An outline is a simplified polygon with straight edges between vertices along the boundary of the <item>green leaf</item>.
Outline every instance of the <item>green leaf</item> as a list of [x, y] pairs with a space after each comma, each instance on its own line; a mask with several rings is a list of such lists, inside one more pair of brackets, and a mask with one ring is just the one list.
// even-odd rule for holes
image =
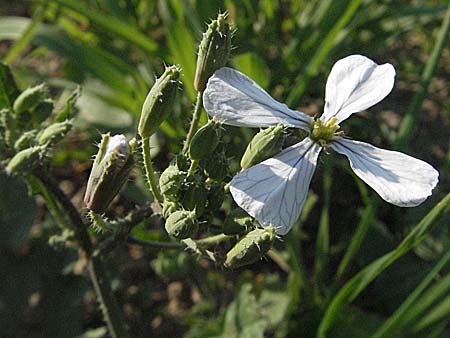
[[423, 240], [430, 232], [437, 219], [448, 212], [450, 208], [450, 192], [434, 207], [395, 249], [374, 261], [361, 271], [349, 281], [345, 284], [333, 299], [328, 307], [319, 327], [317, 334], [317, 338], [325, 338], [329, 330], [337, 319], [340, 312], [344, 311], [345, 307], [349, 304], [381, 273], [389, 266]]
[[7, 107], [8, 108], [12, 108], [13, 103], [16, 98], [20, 93], [16, 85], [11, 72], [8, 66], [0, 62], [0, 109]]

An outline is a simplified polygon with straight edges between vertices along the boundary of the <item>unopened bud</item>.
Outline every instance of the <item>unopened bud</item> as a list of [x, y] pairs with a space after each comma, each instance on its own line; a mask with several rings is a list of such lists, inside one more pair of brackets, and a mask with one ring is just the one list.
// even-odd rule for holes
[[31, 146], [35, 143], [36, 136], [38, 132], [36, 129], [35, 129], [24, 132], [14, 143], [14, 148], [18, 151], [20, 151], [30, 147]]
[[102, 138], [93, 166], [89, 179], [86, 192], [83, 200], [89, 209], [97, 213], [101, 213], [105, 211], [107, 207], [120, 190], [123, 185], [126, 181], [134, 163], [134, 160], [132, 152], [136, 142], [128, 142], [124, 135], [116, 135], [112, 137], [108, 134], [104, 134]]
[[28, 88], [23, 91], [15, 100], [13, 105], [13, 109], [16, 114], [19, 115], [36, 107], [39, 103], [45, 99], [48, 93], [48, 90], [45, 84], [41, 84], [34, 87]]
[[206, 175], [211, 179], [217, 181], [221, 181], [227, 176], [228, 172], [228, 159], [223, 151], [215, 151], [212, 155], [207, 158], [204, 158], [200, 163]]
[[283, 124], [278, 124], [278, 125], [262, 130], [256, 134], [248, 145], [244, 154], [241, 160], [241, 168], [246, 169], [267, 159], [271, 157], [280, 152], [285, 138], [284, 128]]
[[72, 120], [64, 120], [66, 121], [53, 123], [42, 131], [38, 138], [38, 143], [42, 145], [46, 144], [55, 143], [63, 139], [72, 126]]
[[231, 46], [231, 33], [229, 24], [226, 21], [226, 14], [219, 14], [216, 20], [214, 20], [209, 24], [207, 29], [203, 36], [202, 40], [199, 46], [196, 69], [194, 84], [195, 89], [200, 92], [204, 91], [207, 81], [216, 70], [226, 65], [230, 54]]
[[179, 239], [184, 239], [193, 236], [197, 232], [198, 228], [198, 224], [196, 220], [195, 212], [191, 211], [182, 210], [178, 210], [171, 214], [167, 219], [165, 224], [165, 228], [168, 234]]
[[167, 219], [171, 214], [180, 209], [180, 207], [178, 203], [174, 201], [166, 200], [165, 200], [162, 206], [162, 214], [165, 219]]
[[20, 151], [13, 156], [9, 162], [6, 168], [6, 172], [9, 174], [16, 174], [29, 171], [36, 167], [40, 162], [42, 155], [43, 148], [38, 146], [34, 146], [36, 147], [31, 147]]
[[213, 119], [205, 125], [199, 129], [193, 137], [189, 146], [189, 157], [193, 160], [199, 160], [207, 157], [213, 154], [214, 151], [219, 143], [220, 139], [220, 133], [221, 123]]
[[265, 253], [269, 251], [276, 237], [276, 233], [274, 227], [270, 227], [265, 229], [255, 229], [247, 234], [227, 253], [224, 265], [229, 268], [236, 268], [253, 263], [261, 259]]
[[182, 185], [186, 176], [186, 172], [180, 170], [176, 164], [177, 163], [171, 163], [163, 172], [160, 177], [159, 182], [160, 190], [164, 197], [169, 199], [176, 200], [179, 196]]
[[147, 138], [153, 134], [162, 122], [166, 119], [172, 108], [178, 87], [178, 80], [180, 73], [180, 68], [174, 64], [173, 66], [167, 67], [161, 77], [156, 80], [145, 100], [143, 105], [138, 128], [139, 135], [143, 138]]
[[239, 208], [234, 208], [228, 215], [225, 220], [223, 224], [222, 230], [224, 234], [229, 235], [235, 235], [245, 233], [253, 224], [253, 218], [246, 213], [243, 209]]
[[207, 200], [207, 191], [204, 183], [200, 177], [194, 176], [189, 176], [186, 180], [183, 187], [184, 191], [181, 203], [186, 210], [195, 211], [196, 215], [201, 216], [204, 212]]

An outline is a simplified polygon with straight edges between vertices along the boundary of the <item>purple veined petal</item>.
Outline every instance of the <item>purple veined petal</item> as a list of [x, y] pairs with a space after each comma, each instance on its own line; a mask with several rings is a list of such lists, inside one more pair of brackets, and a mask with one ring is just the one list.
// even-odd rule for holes
[[280, 103], [274, 99], [255, 82], [245, 75], [240, 72], [230, 68], [224, 67], [215, 72], [214, 74], [208, 81], [206, 89], [203, 95], [203, 101], [205, 109], [209, 115], [214, 117], [226, 124], [235, 126], [258, 127], [268, 127], [282, 123], [287, 126], [309, 130], [309, 127], [313, 120], [311, 117], [301, 112], [290, 109], [284, 104]]
[[338, 123], [348, 118], [351, 114], [363, 111], [379, 102], [389, 94], [393, 88], [395, 77], [395, 68], [390, 64], [378, 65], [368, 58], [360, 55], [352, 55], [336, 62], [331, 71], [326, 84], [324, 113], [321, 117], [322, 122], [326, 122], [333, 117], [336, 117]]
[[230, 191], [236, 203], [248, 213], [259, 221], [263, 227], [272, 226], [276, 229], [277, 234], [284, 235], [289, 231], [297, 220], [300, 214], [307, 196], [310, 182], [316, 167], [317, 159], [322, 148], [308, 137], [302, 141], [284, 150], [276, 156], [250, 168], [236, 175], [231, 182]]
[[334, 150], [348, 157], [351, 167], [357, 176], [365, 182], [371, 187], [386, 201], [395, 205], [403, 207], [411, 207], [416, 206], [425, 201], [437, 184], [439, 174], [432, 166], [425, 162], [402, 153], [378, 148], [366, 143], [347, 139], [337, 136], [331, 146]]

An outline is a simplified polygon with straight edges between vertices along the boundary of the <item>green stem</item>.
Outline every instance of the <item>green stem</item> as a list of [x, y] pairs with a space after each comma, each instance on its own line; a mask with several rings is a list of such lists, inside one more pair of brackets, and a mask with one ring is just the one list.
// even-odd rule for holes
[[150, 138], [148, 137], [142, 139], [142, 145], [144, 164], [146, 174], [149, 185], [155, 199], [161, 204], [164, 200], [157, 186], [156, 177], [154, 172], [151, 158], [150, 153]]
[[[128, 237], [128, 242], [139, 245], [146, 246], [154, 248], [167, 249], [182, 249], [186, 247], [182, 243], [174, 242], [165, 242], [144, 240], [133, 236]], [[222, 234], [218, 234], [213, 236], [200, 239], [195, 241], [198, 245], [204, 247], [202, 248], [207, 248], [220, 243], [228, 240], [234, 237], [229, 235]]]
[[192, 176], [194, 173], [198, 165], [199, 161], [197, 160], [192, 160], [190, 167], [188, 171], [188, 176]]
[[450, 25], [450, 6], [449, 4], [447, 11], [437, 38], [437, 40], [431, 55], [426, 65], [421, 77], [420, 88], [416, 93], [411, 103], [407, 112], [401, 122], [398, 134], [394, 145], [396, 149], [403, 150], [405, 149], [411, 137], [418, 118], [422, 110], [420, 108], [424, 98], [427, 93], [428, 87], [432, 76], [437, 66], [442, 51], [449, 35]]
[[220, 234], [213, 236], [204, 238], [197, 240], [196, 239], [196, 243], [204, 247], [209, 247], [220, 243], [228, 240], [234, 238], [234, 236], [222, 234]]
[[72, 203], [59, 187], [57, 182], [41, 168], [37, 168], [33, 173], [56, 198], [71, 222], [75, 231], [75, 235], [79, 245], [86, 257], [89, 275], [92, 282], [110, 333], [113, 338], [127, 338], [129, 337], [117, 303], [110, 286], [102, 263], [99, 256], [93, 256], [93, 246], [87, 230], [86, 226], [81, 218], [79, 213]]
[[197, 94], [195, 106], [193, 116], [188, 134], [187, 135], [186, 140], [183, 147], [183, 153], [185, 153], [188, 151], [189, 147], [191, 141], [193, 136], [194, 136], [198, 129], [200, 117], [201, 117], [202, 107], [202, 96], [203, 92], [197, 92]]

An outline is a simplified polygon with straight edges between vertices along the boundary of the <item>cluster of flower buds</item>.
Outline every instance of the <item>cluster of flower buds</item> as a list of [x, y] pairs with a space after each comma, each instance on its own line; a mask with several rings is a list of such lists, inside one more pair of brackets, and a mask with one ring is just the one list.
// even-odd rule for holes
[[[70, 131], [73, 121], [67, 116], [60, 118], [58, 113], [54, 114], [54, 104], [49, 96], [49, 92], [46, 85], [42, 84], [26, 89], [20, 93], [11, 77], [8, 85], [10, 90], [6, 94], [10, 103], [0, 110], [0, 159], [5, 160], [7, 174], [21, 174], [29, 172], [42, 163], [48, 153], [50, 148], [63, 139], [64, 136]], [[5, 65], [0, 66], [9, 72]]]
[[84, 197], [84, 201], [87, 207], [92, 211], [96, 213], [103, 213], [124, 184], [127, 180], [134, 163], [134, 159], [133, 152], [137, 144], [135, 139], [129, 142], [124, 135], [116, 135], [112, 137], [108, 134], [104, 134], [100, 143], [98, 152], [95, 158], [93, 166], [88, 182], [86, 192]]

